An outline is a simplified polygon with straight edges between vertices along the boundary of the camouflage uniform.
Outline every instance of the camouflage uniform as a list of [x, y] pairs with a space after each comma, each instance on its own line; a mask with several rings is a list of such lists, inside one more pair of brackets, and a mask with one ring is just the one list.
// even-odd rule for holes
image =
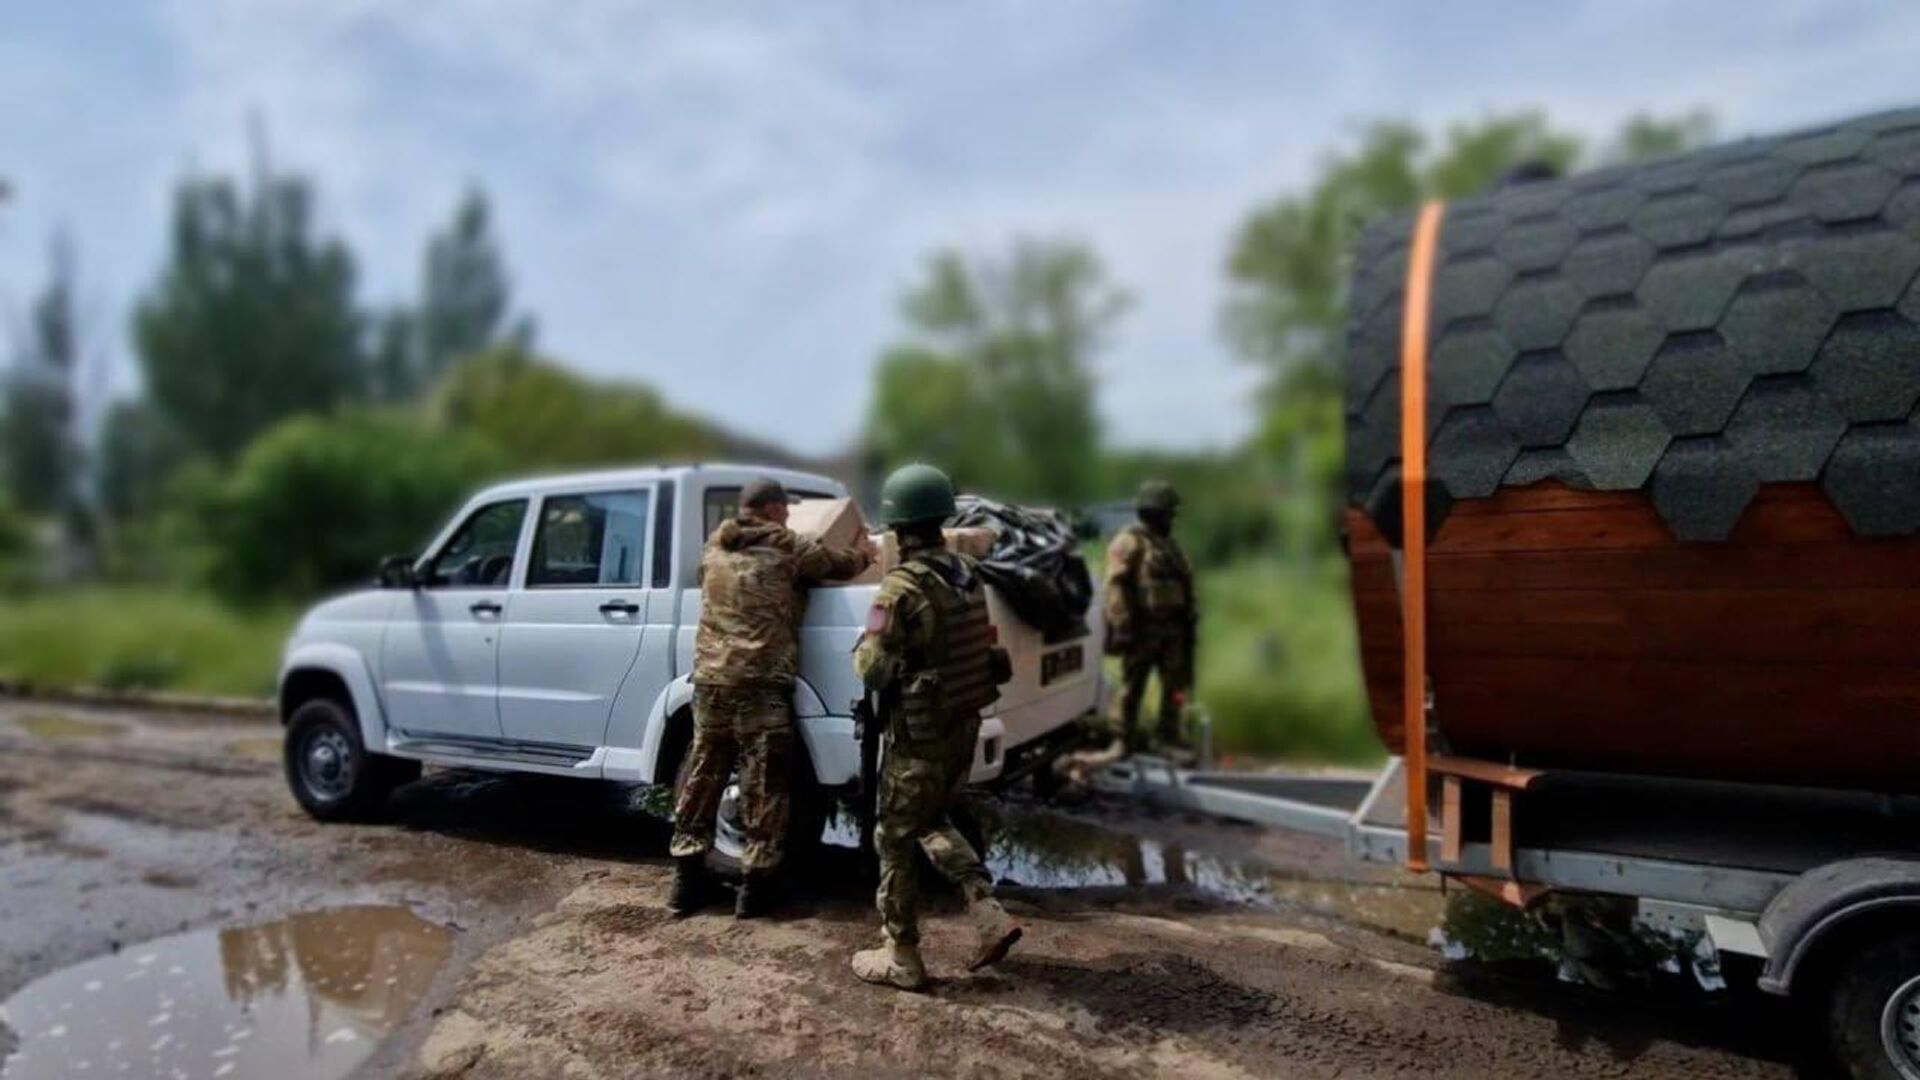
[[1112, 719], [1118, 734], [1132, 742], [1149, 674], [1157, 670], [1160, 678], [1159, 735], [1163, 741], [1180, 742], [1181, 706], [1192, 682], [1193, 634], [1196, 621], [1191, 565], [1172, 537], [1139, 522], [1124, 527], [1112, 540], [1107, 553], [1103, 611], [1111, 642], [1122, 661], [1123, 679], [1113, 700]]
[[780, 863], [789, 805], [788, 792], [792, 743], [791, 696], [798, 665], [797, 626], [806, 585], [855, 576], [870, 563], [865, 551], [831, 548], [801, 537], [777, 523], [745, 514], [721, 524], [706, 543], [701, 559], [702, 614], [695, 640], [693, 739], [674, 810], [675, 828], [670, 850], [674, 857], [698, 856], [712, 847], [716, 811], [730, 772], [739, 765], [741, 821], [749, 840], [741, 862], [747, 871], [768, 870]]
[[903, 563], [885, 576], [854, 656], [856, 671], [868, 687], [883, 694], [887, 746], [879, 780], [874, 841], [881, 868], [877, 902], [889, 940], [908, 947], [918, 942], [915, 848], [924, 851], [937, 871], [960, 886], [970, 903], [991, 895], [991, 881], [978, 854], [954, 826], [948, 811], [970, 771], [983, 708], [998, 699], [984, 589], [972, 559], [932, 544], [902, 549]]

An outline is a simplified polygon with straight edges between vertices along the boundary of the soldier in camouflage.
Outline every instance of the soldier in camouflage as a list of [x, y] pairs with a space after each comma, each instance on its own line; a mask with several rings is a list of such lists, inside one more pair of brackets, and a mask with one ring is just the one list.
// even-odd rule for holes
[[1007, 654], [996, 646], [975, 561], [947, 548], [941, 527], [955, 506], [949, 478], [931, 466], [913, 465], [894, 472], [883, 489], [882, 518], [898, 535], [901, 563], [885, 576], [854, 655], [856, 671], [869, 689], [879, 695], [885, 744], [877, 797], [874, 842], [881, 869], [877, 898], [886, 940], [881, 947], [854, 954], [853, 971], [865, 981], [911, 990], [924, 989], [928, 978], [918, 948], [916, 850], [924, 852], [937, 871], [960, 887], [979, 938], [967, 969], [976, 970], [1000, 960], [1020, 937], [1021, 928], [991, 895], [991, 881], [978, 854], [951, 822], [950, 808], [972, 765], [982, 709], [999, 697], [998, 685], [1010, 676]]
[[1107, 551], [1103, 609], [1108, 634], [1107, 653], [1121, 657], [1124, 677], [1112, 705], [1116, 736], [1135, 749], [1141, 739], [1136, 729], [1149, 675], [1157, 671], [1161, 684], [1157, 730], [1162, 744], [1178, 745], [1182, 742], [1181, 713], [1192, 682], [1194, 642], [1197, 615], [1191, 566], [1171, 534], [1180, 499], [1170, 484], [1151, 480], [1142, 486], [1136, 498], [1138, 521], [1123, 528], [1114, 537]]
[[798, 664], [797, 628], [803, 589], [817, 581], [853, 578], [871, 563], [870, 545], [855, 549], [830, 548], [786, 529], [789, 498], [779, 482], [763, 479], [745, 486], [737, 516], [720, 524], [704, 547], [699, 571], [703, 608], [695, 640], [693, 738], [674, 806], [675, 829], [670, 850], [676, 861], [676, 879], [669, 903], [675, 914], [690, 914], [720, 895], [704, 864], [713, 844], [716, 814], [730, 773], [738, 767], [740, 819], [748, 841], [742, 859], [744, 874], [736, 899], [736, 916], [760, 915], [775, 901], [773, 873], [781, 861], [789, 813], [788, 790], [794, 734], [790, 702]]

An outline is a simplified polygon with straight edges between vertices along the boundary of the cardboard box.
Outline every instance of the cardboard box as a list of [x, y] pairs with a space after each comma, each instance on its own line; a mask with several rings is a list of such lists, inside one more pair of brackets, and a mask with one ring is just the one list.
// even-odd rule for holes
[[795, 533], [834, 547], [851, 547], [856, 544], [858, 535], [868, 530], [857, 504], [852, 498], [805, 499], [791, 505], [787, 525]]

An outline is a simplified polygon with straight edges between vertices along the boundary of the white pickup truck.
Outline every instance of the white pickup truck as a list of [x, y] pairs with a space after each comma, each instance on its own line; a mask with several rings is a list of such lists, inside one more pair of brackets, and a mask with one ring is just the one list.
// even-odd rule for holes
[[[845, 489], [827, 478], [778, 469], [703, 465], [579, 474], [503, 484], [475, 494], [420, 556], [390, 559], [382, 566], [378, 586], [321, 602], [303, 617], [286, 647], [278, 686], [287, 779], [298, 802], [317, 819], [367, 815], [426, 764], [655, 784], [674, 782], [691, 736], [691, 659], [701, 600], [696, 573], [704, 538], [734, 510], [739, 491], [753, 477], [772, 476], [801, 497], [842, 497]], [[863, 762], [860, 717], [863, 691], [849, 660], [877, 586], [870, 583], [815, 588], [801, 628], [801, 668], [792, 703], [800, 738], [790, 851], [817, 840], [827, 807], [871, 791], [872, 742]], [[1101, 705], [1097, 604], [1083, 636], [1047, 641], [990, 591], [990, 611], [1016, 671], [981, 726], [972, 777], [985, 783], [1029, 765], [1078, 719]], [[738, 852], [729, 797], [721, 806], [717, 846], [723, 859]]]

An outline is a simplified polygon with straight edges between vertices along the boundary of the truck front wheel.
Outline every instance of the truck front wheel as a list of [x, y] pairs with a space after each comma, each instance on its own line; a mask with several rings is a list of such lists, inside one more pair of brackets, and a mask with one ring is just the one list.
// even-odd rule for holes
[[1920, 1080], [1920, 933], [1901, 933], [1873, 939], [1857, 947], [1835, 972], [1827, 1002], [1827, 1033], [1836, 1058], [1848, 1075], [1859, 1080]]
[[393, 789], [420, 775], [419, 763], [368, 753], [361, 738], [358, 724], [348, 707], [330, 697], [316, 697], [301, 704], [289, 718], [283, 746], [283, 759], [288, 784], [296, 800], [309, 815], [320, 821], [362, 820], [381, 809]]

